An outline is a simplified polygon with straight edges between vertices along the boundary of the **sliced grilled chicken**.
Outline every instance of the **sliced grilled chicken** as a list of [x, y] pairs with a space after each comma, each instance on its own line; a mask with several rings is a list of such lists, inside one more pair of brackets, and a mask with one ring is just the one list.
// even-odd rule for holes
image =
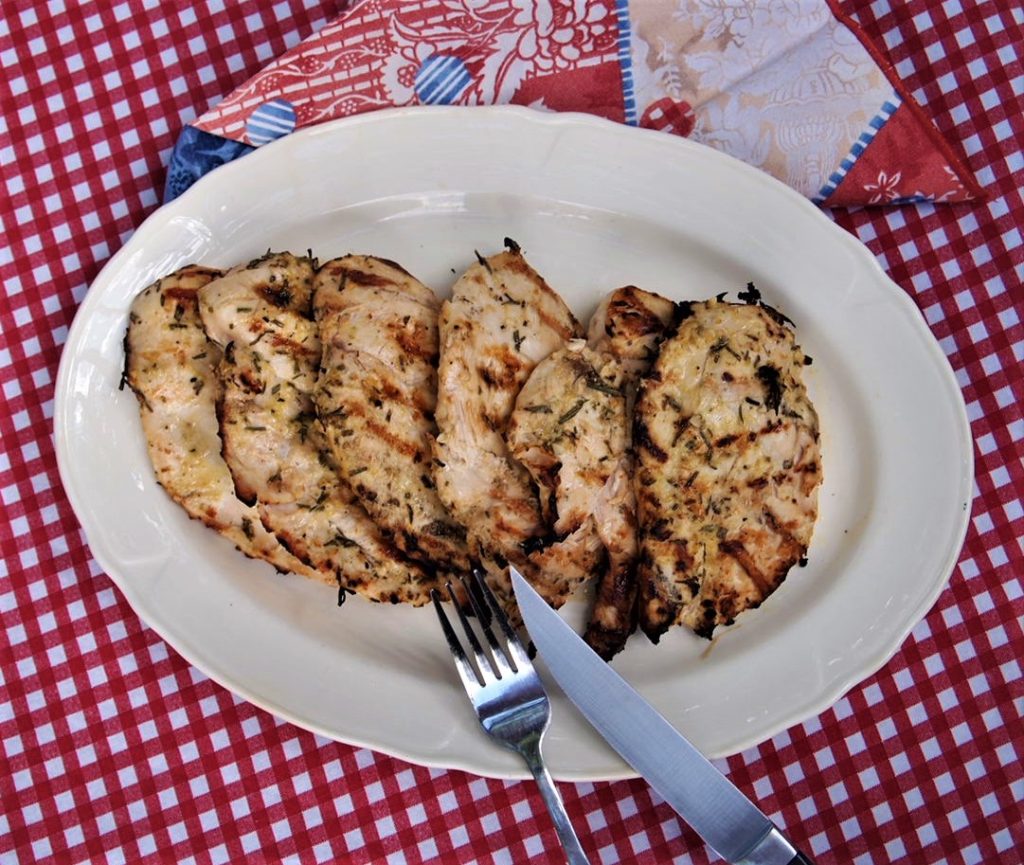
[[506, 240], [508, 250], [472, 265], [455, 284], [451, 298], [443, 305], [439, 323], [440, 347], [437, 417], [439, 434], [434, 444], [433, 474], [440, 498], [456, 520], [467, 530], [471, 553], [487, 567], [490, 583], [505, 600], [512, 598], [505, 566], [512, 561], [531, 579], [536, 578], [522, 545], [546, 534], [540, 506], [527, 471], [511, 459], [503, 437], [520, 389], [536, 365], [570, 339], [580, 335], [580, 326], [564, 302], [527, 263], [516, 244]]
[[200, 290], [200, 311], [208, 336], [224, 349], [217, 373], [224, 385], [221, 419], [224, 453], [240, 497], [255, 504], [264, 525], [294, 554], [315, 569], [323, 579], [375, 601], [425, 603], [434, 580], [387, 542], [337, 474], [312, 400], [322, 350], [310, 307], [315, 262], [286, 253], [268, 255], [232, 270]]
[[637, 591], [636, 568], [638, 549], [635, 496], [633, 491], [632, 458], [628, 451], [621, 458], [596, 503], [593, 517], [607, 556], [607, 565], [599, 580], [584, 639], [603, 659], [609, 660], [625, 647], [626, 641], [635, 628]]
[[585, 578], [599, 572], [601, 579], [586, 638], [600, 655], [608, 660], [622, 648], [635, 623], [635, 565], [637, 553], [635, 510], [629, 451], [630, 412], [638, 374], [648, 368], [676, 308], [673, 302], [631, 286], [614, 291], [603, 300], [590, 326], [591, 346], [576, 340], [538, 364], [519, 395], [507, 438], [512, 453], [529, 471], [539, 489], [545, 520], [552, 524], [556, 542], [529, 556], [553, 597], [564, 600]]
[[641, 627], [655, 643], [672, 624], [682, 623], [708, 639], [716, 626], [731, 623], [742, 610], [758, 606], [781, 583], [792, 566], [804, 559], [817, 514], [817, 492], [821, 477], [818, 420], [801, 378], [805, 357], [781, 314], [748, 299], [747, 305], [712, 301], [692, 305], [674, 336], [665, 341], [637, 401], [634, 432], [639, 462], [636, 485], [642, 541], [639, 567]]
[[554, 535], [564, 536], [576, 530], [591, 517], [594, 500], [601, 492], [626, 445], [626, 420], [623, 370], [615, 359], [590, 350], [583, 340], [574, 340], [539, 363], [520, 392], [508, 427], [507, 440], [512, 455], [527, 468], [537, 485], [546, 522], [552, 523]]
[[636, 502], [633, 486], [634, 462], [631, 445], [633, 406], [639, 377], [648, 371], [666, 334], [677, 314], [677, 305], [665, 297], [627, 285], [610, 293], [602, 301], [588, 326], [589, 347], [615, 358], [622, 368], [625, 399], [626, 446], [600, 497], [595, 499], [594, 519], [608, 556], [608, 566], [600, 579], [584, 639], [600, 655], [608, 661], [623, 648], [636, 623], [637, 562]]
[[434, 417], [436, 399], [438, 346], [437, 323], [440, 304], [433, 292], [393, 262], [366, 256], [348, 256], [327, 262], [320, 268], [315, 281], [314, 308], [323, 347], [320, 378], [314, 399], [339, 471], [370, 515], [406, 554], [432, 567], [463, 573], [470, 567], [464, 530], [449, 514], [439, 498], [431, 476], [431, 444], [437, 432]]
[[[534, 581], [545, 587], [544, 596], [556, 604], [563, 603], [582, 582], [603, 570], [604, 548], [602, 532], [608, 532], [610, 541], [615, 542], [617, 511], [607, 499], [610, 478], [618, 470], [625, 452], [627, 428], [623, 367], [612, 357], [589, 350], [583, 340], [574, 340], [538, 364], [518, 396], [506, 436], [512, 455], [528, 470], [539, 491], [543, 517], [554, 535], [554, 542], [529, 554], [536, 571]], [[607, 522], [601, 526], [595, 517], [600, 513]]]
[[158, 481], [172, 499], [194, 517], [229, 539], [246, 555], [266, 560], [280, 570], [309, 574], [309, 568], [289, 554], [263, 526], [256, 511], [238, 499], [228, 467], [222, 457], [216, 409], [222, 389], [214, 370], [222, 352], [206, 338], [197, 309], [197, 291], [219, 275], [219, 271], [191, 265], [170, 274], [145, 289], [132, 302], [125, 342], [125, 380], [138, 399], [143, 430]]

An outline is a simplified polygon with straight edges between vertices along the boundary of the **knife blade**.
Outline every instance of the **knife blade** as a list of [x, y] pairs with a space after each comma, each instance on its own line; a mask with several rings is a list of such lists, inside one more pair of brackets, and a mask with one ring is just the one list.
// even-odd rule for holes
[[567, 623], [543, 600], [515, 568], [510, 569], [515, 595], [530, 637], [559, 686], [606, 741], [671, 805], [720, 857], [735, 865], [812, 865], [811, 860], [797, 850], [755, 804], [742, 793], [573, 631]]

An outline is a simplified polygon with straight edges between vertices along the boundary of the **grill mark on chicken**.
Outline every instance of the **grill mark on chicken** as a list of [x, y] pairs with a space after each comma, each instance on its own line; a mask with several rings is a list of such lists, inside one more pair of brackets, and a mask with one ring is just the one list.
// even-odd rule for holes
[[292, 304], [293, 296], [292, 291], [287, 284], [269, 284], [258, 287], [257, 294], [277, 309], [286, 309]]
[[410, 333], [403, 329], [398, 331], [392, 330], [395, 339], [400, 348], [408, 355], [419, 359], [431, 366], [436, 367], [438, 360], [438, 354], [436, 348], [436, 340], [430, 342], [434, 344], [425, 344], [418, 334]]
[[724, 540], [719, 545], [719, 549], [736, 560], [756, 585], [760, 592], [763, 600], [772, 590], [774, 582], [773, 578], [763, 573], [752, 556], [739, 540]]
[[[372, 409], [382, 409], [386, 402], [390, 406], [397, 405], [410, 410], [423, 410], [423, 400], [420, 396], [406, 392], [388, 378], [376, 378], [373, 383], [373, 390], [367, 395], [368, 403], [357, 402], [347, 403], [344, 409], [336, 409], [330, 413], [342, 416], [352, 416], [367, 417], [372, 414]], [[322, 375], [331, 372], [329, 368], [323, 368]], [[379, 365], [370, 362], [374, 369], [379, 370]]]
[[504, 567], [511, 561], [534, 583], [538, 572], [520, 547], [525, 540], [546, 534], [539, 503], [527, 472], [511, 459], [503, 434], [513, 410], [518, 391], [536, 365], [580, 331], [579, 324], [561, 299], [526, 262], [517, 246], [509, 242], [507, 251], [487, 258], [482, 257], [459, 278], [441, 311], [437, 419], [440, 432], [434, 444], [433, 474], [439, 495], [458, 522], [466, 528], [472, 552], [488, 569], [488, 581], [511, 610], [511, 588]]
[[[358, 418], [363, 419], [363, 424], [368, 432], [380, 439], [392, 449], [403, 456], [414, 457], [420, 453], [420, 449], [416, 442], [405, 439], [391, 431], [387, 425], [376, 422], [369, 414], [365, 407], [356, 404], [346, 406], [342, 413], [347, 419]], [[340, 415], [335, 412], [329, 412], [322, 416], [323, 422], [330, 427]], [[412, 404], [406, 400], [397, 400], [408, 405]], [[343, 443], [339, 441], [338, 448], [345, 447]]]
[[693, 304], [674, 335], [663, 344], [652, 374], [644, 381], [635, 412], [639, 464], [635, 484], [641, 533], [639, 624], [654, 642], [673, 624], [684, 624], [708, 639], [717, 626], [730, 624], [741, 611], [757, 606], [777, 588], [793, 565], [804, 560], [816, 516], [820, 468], [818, 420], [802, 382], [804, 357], [784, 319], [759, 305], [738, 305], [715, 301]]
[[247, 556], [266, 560], [278, 570], [309, 574], [310, 570], [264, 529], [257, 512], [236, 496], [230, 472], [221, 455], [218, 410], [221, 387], [214, 370], [222, 352], [206, 338], [198, 313], [197, 292], [221, 272], [191, 265], [166, 276], [141, 292], [132, 303], [125, 339], [125, 381], [138, 398], [142, 425], [158, 483], [188, 514], [228, 538]]
[[322, 371], [315, 398], [319, 415], [325, 426], [328, 441], [342, 477], [356, 491], [367, 510], [401, 550], [429, 568], [463, 572], [470, 566], [464, 531], [445, 509], [427, 469], [436, 428], [432, 415], [435, 409], [438, 301], [433, 292], [393, 262], [366, 256], [348, 256], [326, 263], [317, 274], [314, 307], [323, 342]]
[[[318, 352], [310, 346], [297, 341], [279, 333], [269, 330], [261, 330], [258, 323], [254, 327], [254, 333], [263, 334], [268, 334], [267, 342], [271, 348], [276, 349], [288, 354], [302, 357], [304, 361], [310, 362], [318, 359]], [[256, 344], [256, 340], [251, 340], [250, 345]]]
[[[637, 417], [634, 422], [634, 443], [639, 450], [647, 453], [657, 461], [663, 463], [668, 460], [668, 453], [656, 443], [651, 434], [648, 425], [641, 419]], [[679, 438], [677, 437], [673, 443]]]
[[[386, 426], [371, 419], [366, 419], [366, 430], [384, 441], [395, 452], [411, 459], [420, 455], [420, 449], [416, 443], [402, 438], [392, 433]], [[414, 462], [421, 461], [414, 458]]]
[[241, 384], [250, 394], [261, 394], [265, 389], [264, 382], [248, 370], [242, 370], [238, 377]]
[[557, 317], [549, 314], [542, 309], [537, 312], [544, 326], [556, 331], [563, 340], [568, 340], [574, 338], [576, 334], [576, 330], [569, 327]]
[[[518, 536], [519, 529], [517, 523], [505, 519], [502, 515], [497, 515], [493, 521], [496, 532], [512, 536]], [[501, 504], [505, 505], [507, 510], [517, 511], [523, 517], [529, 518], [534, 515], [532, 509], [528, 509], [520, 505], [520, 503], [506, 497], [500, 500]], [[525, 550], [524, 544], [531, 538], [527, 538], [519, 543], [519, 550]]]
[[[218, 370], [224, 386], [222, 426], [226, 457], [238, 488], [253, 492], [261, 520], [294, 554], [315, 569], [320, 578], [375, 601], [425, 603], [435, 580], [429, 572], [407, 560], [380, 532], [338, 477], [312, 403], [321, 345], [311, 314], [313, 261], [282, 253], [264, 256], [209, 283], [200, 293], [201, 314], [209, 337], [227, 348]], [[256, 339], [266, 331], [276, 338]], [[263, 387], [251, 389], [251, 382], [259, 382]]]
[[660, 337], [664, 332], [666, 325], [665, 317], [646, 303], [650, 293], [645, 292], [632, 285], [628, 285], [613, 292], [608, 299], [607, 312], [604, 316], [604, 334], [613, 339], [619, 335], [631, 341], [646, 336]]
[[[202, 283], [203, 277], [216, 278], [221, 272], [211, 269], [191, 264], [159, 280], [159, 286], [157, 290], [163, 297], [162, 306], [168, 301], [172, 300], [186, 307], [193, 314], [197, 309], [196, 288], [175, 284], [177, 280], [187, 283]], [[180, 318], [175, 323], [181, 323]]]
[[340, 287], [343, 289], [345, 283], [352, 283], [356, 285], [363, 286], [377, 287], [390, 285], [391, 281], [388, 277], [368, 272], [361, 270], [356, 267], [348, 265], [342, 269], [343, 281]]
[[517, 382], [522, 365], [517, 359], [511, 358], [509, 362], [502, 362], [494, 368], [482, 364], [476, 368], [477, 376], [491, 389], [509, 389], [514, 388]]

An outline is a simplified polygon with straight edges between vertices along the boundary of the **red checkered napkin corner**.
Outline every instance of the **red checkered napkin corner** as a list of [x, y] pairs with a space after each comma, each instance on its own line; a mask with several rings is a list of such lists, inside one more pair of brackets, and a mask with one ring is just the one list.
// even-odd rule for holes
[[[854, 22], [825, 0], [725, 4], [708, 0], [579, 0], [545, 4], [532, 0], [363, 0], [317, 33], [281, 56], [199, 118], [176, 152], [167, 194], [172, 198], [210, 168], [300, 128], [372, 110], [393, 106], [519, 104], [542, 110], [587, 112], [621, 122], [693, 138], [763, 169], [819, 203], [831, 205], [903, 203], [922, 200], [961, 201], [981, 194], [975, 180]], [[195, 130], [211, 136], [194, 145]]]

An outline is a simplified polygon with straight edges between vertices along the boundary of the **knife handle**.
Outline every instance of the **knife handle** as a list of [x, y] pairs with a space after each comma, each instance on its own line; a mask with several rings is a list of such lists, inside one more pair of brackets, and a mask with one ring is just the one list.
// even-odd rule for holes
[[815, 865], [815, 863], [807, 856], [798, 850], [788, 864], [789, 865]]

